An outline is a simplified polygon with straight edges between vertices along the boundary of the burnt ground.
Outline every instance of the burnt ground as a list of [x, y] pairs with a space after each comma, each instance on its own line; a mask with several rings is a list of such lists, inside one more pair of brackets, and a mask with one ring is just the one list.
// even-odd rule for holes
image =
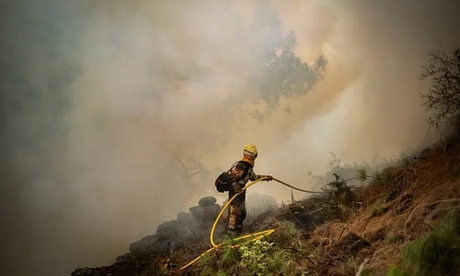
[[[355, 275], [359, 269], [370, 271], [370, 275], [385, 275], [391, 266], [400, 262], [402, 255], [402, 245], [425, 234], [438, 224], [447, 211], [460, 207], [460, 140], [454, 140], [436, 144], [420, 153], [417, 157], [398, 167], [387, 168], [374, 177], [366, 184], [353, 188], [353, 204], [347, 210], [346, 216], [331, 218], [331, 209], [326, 208], [327, 196], [313, 196], [260, 216], [246, 229], [251, 232], [274, 228], [275, 232], [269, 239], [276, 243], [281, 221], [290, 221], [301, 234], [295, 241], [305, 249], [302, 257], [296, 259], [295, 265], [304, 270], [306, 275]], [[78, 268], [72, 274], [73, 276], [96, 275], [200, 275], [201, 271], [196, 265], [181, 271], [177, 269], [192, 260], [203, 252], [210, 248], [209, 241], [204, 240], [176, 247], [163, 254], [147, 254], [140, 256], [130, 256], [122, 258], [110, 266], [94, 268]], [[335, 207], [344, 209], [340, 204]]]

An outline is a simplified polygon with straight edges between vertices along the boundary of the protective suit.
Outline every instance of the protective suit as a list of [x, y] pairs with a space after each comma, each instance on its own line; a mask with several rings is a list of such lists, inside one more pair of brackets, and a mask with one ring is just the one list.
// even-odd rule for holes
[[229, 200], [236, 194], [238, 194], [234, 200], [230, 204], [228, 211], [228, 232], [231, 234], [241, 234], [243, 229], [243, 222], [247, 215], [245, 203], [246, 195], [246, 190], [242, 190], [249, 181], [254, 181], [264, 177], [268, 180], [272, 180], [272, 177], [268, 175], [257, 175], [253, 170], [256, 158], [258, 154], [256, 146], [251, 144], [245, 146], [242, 160], [235, 162], [228, 171], [224, 172], [216, 179], [215, 184], [217, 191], [222, 192], [228, 192]]

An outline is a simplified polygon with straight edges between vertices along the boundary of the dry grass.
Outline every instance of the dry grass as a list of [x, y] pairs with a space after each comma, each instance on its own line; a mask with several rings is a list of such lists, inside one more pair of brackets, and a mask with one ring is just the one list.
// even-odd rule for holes
[[[334, 220], [324, 221], [325, 214], [321, 204], [321, 198], [297, 202], [256, 219], [247, 230], [253, 232], [273, 228], [277, 231], [283, 231], [283, 221], [290, 221], [300, 232], [295, 234], [295, 242], [285, 243], [297, 256], [293, 263], [298, 268], [307, 270], [309, 275], [365, 275], [366, 271], [372, 271], [372, 275], [384, 275], [392, 265], [399, 264], [402, 254], [402, 245], [425, 234], [436, 225], [447, 211], [460, 206], [460, 141], [435, 146], [420, 158], [409, 164], [386, 171], [386, 179], [381, 178], [354, 190], [358, 202], [349, 217], [344, 221]], [[196, 257], [210, 247], [206, 242], [188, 245], [182, 249], [167, 256], [150, 256], [149, 262], [156, 267], [163, 266], [167, 275], [200, 275], [200, 269], [195, 265], [184, 271], [178, 271], [178, 268]], [[353, 244], [343, 244], [344, 237], [349, 237], [354, 234], [369, 244], [359, 247], [357, 252], [352, 253], [343, 248], [352, 248]], [[384, 211], [376, 214], [370, 211], [373, 206], [380, 206]], [[273, 235], [273, 243], [277, 241], [283, 235]], [[218, 259], [220, 252], [213, 252], [211, 257]], [[357, 239], [350, 242], [357, 243]]]

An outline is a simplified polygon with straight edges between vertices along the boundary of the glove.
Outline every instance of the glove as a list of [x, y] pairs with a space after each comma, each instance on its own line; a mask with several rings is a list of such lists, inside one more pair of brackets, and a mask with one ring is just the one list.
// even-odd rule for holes
[[273, 180], [273, 177], [270, 175], [263, 175], [262, 178], [264, 178], [264, 181], [269, 181]]

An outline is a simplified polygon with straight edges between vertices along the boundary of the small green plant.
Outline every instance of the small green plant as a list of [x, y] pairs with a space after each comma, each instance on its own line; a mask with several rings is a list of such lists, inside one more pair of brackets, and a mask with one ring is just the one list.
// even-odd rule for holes
[[154, 275], [152, 274], [153, 272], [155, 276], [156, 275], [162, 276], [170, 274], [169, 273], [169, 268], [170, 268], [168, 263], [165, 264], [158, 260], [154, 260], [150, 265], [146, 270], [147, 270], [144, 275]]
[[287, 250], [282, 249], [267, 241], [257, 240], [257, 241], [243, 245], [239, 248], [241, 255], [239, 263], [240, 270], [238, 275], [254, 275], [258, 276], [269, 275], [302, 275], [301, 271], [293, 264], [294, 258]]
[[455, 275], [460, 272], [460, 216], [459, 211], [455, 210], [448, 213], [445, 217], [442, 224], [437, 228], [433, 229], [430, 233], [408, 244], [404, 248], [404, 252], [402, 262], [402, 266], [405, 271], [411, 271], [412, 275], [431, 275], [435, 276], [440, 275]]
[[[273, 252], [271, 264], [270, 263], [269, 269], [272, 271], [277, 271], [281, 272], [287, 269], [285, 269], [285, 268], [290, 266], [291, 262], [290, 257], [285, 250], [278, 249]], [[285, 273], [281, 273], [279, 274], [283, 274]]]
[[385, 275], [386, 276], [404, 276], [404, 275], [401, 270], [400, 270], [398, 266], [392, 266]]
[[403, 236], [399, 235], [390, 235], [384, 240], [388, 243], [395, 243], [403, 240], [404, 238]]
[[385, 185], [389, 183], [390, 181], [390, 177], [389, 173], [385, 172], [375, 172], [373, 176], [373, 182], [377, 183], [381, 185]]
[[352, 187], [347, 185], [347, 180], [345, 180], [340, 176], [334, 173], [335, 179], [334, 181], [330, 181], [326, 186], [321, 189], [328, 194], [328, 198], [326, 201], [327, 208], [326, 212], [328, 213], [329, 217], [328, 219], [336, 219], [345, 220], [349, 215], [352, 209], [356, 197], [352, 189]]
[[363, 265], [363, 267], [366, 262], [367, 261], [362, 262], [359, 258], [355, 257], [349, 257], [344, 260], [340, 263], [341, 275], [346, 275], [353, 276], [357, 275], [364, 276], [368, 276], [372, 275], [373, 271], [372, 269], [368, 269], [360, 266]]
[[357, 169], [357, 173], [356, 177], [359, 181], [363, 182], [369, 179], [369, 176], [366, 169], [359, 169], [358, 171]]
[[368, 276], [377, 275], [374, 273], [376, 273], [374, 269], [366, 268], [361, 272], [360, 276]]
[[241, 259], [239, 263], [241, 267], [247, 269], [253, 273], [253, 275], [259, 275], [257, 276], [267, 275], [269, 272], [268, 267], [270, 260], [269, 254], [274, 244], [266, 241], [257, 240], [253, 243], [245, 244], [247, 245], [242, 245], [239, 249], [241, 253]]
[[293, 222], [289, 221], [285, 220], [287, 221], [282, 221], [278, 222], [279, 226], [279, 230], [275, 232], [274, 240], [275, 238], [278, 244], [282, 247], [287, 247], [292, 246], [299, 243], [299, 242], [301, 235], [300, 231], [298, 230]]
[[385, 213], [386, 210], [385, 209], [382, 203], [380, 203], [378, 204], [372, 205], [370, 208], [371, 217], [379, 216]]
[[355, 257], [351, 257], [347, 259], [346, 258], [344, 265], [344, 274], [347, 275], [355, 275], [359, 267], [359, 264], [356, 258]]
[[198, 261], [198, 265], [200, 269], [200, 275], [210, 275], [214, 274], [215, 268], [214, 262], [215, 263], [213, 256], [210, 255], [212, 254], [206, 254]]
[[221, 259], [224, 266], [228, 266], [234, 264], [238, 262], [239, 254], [239, 250], [232, 246], [224, 246], [222, 249]]

